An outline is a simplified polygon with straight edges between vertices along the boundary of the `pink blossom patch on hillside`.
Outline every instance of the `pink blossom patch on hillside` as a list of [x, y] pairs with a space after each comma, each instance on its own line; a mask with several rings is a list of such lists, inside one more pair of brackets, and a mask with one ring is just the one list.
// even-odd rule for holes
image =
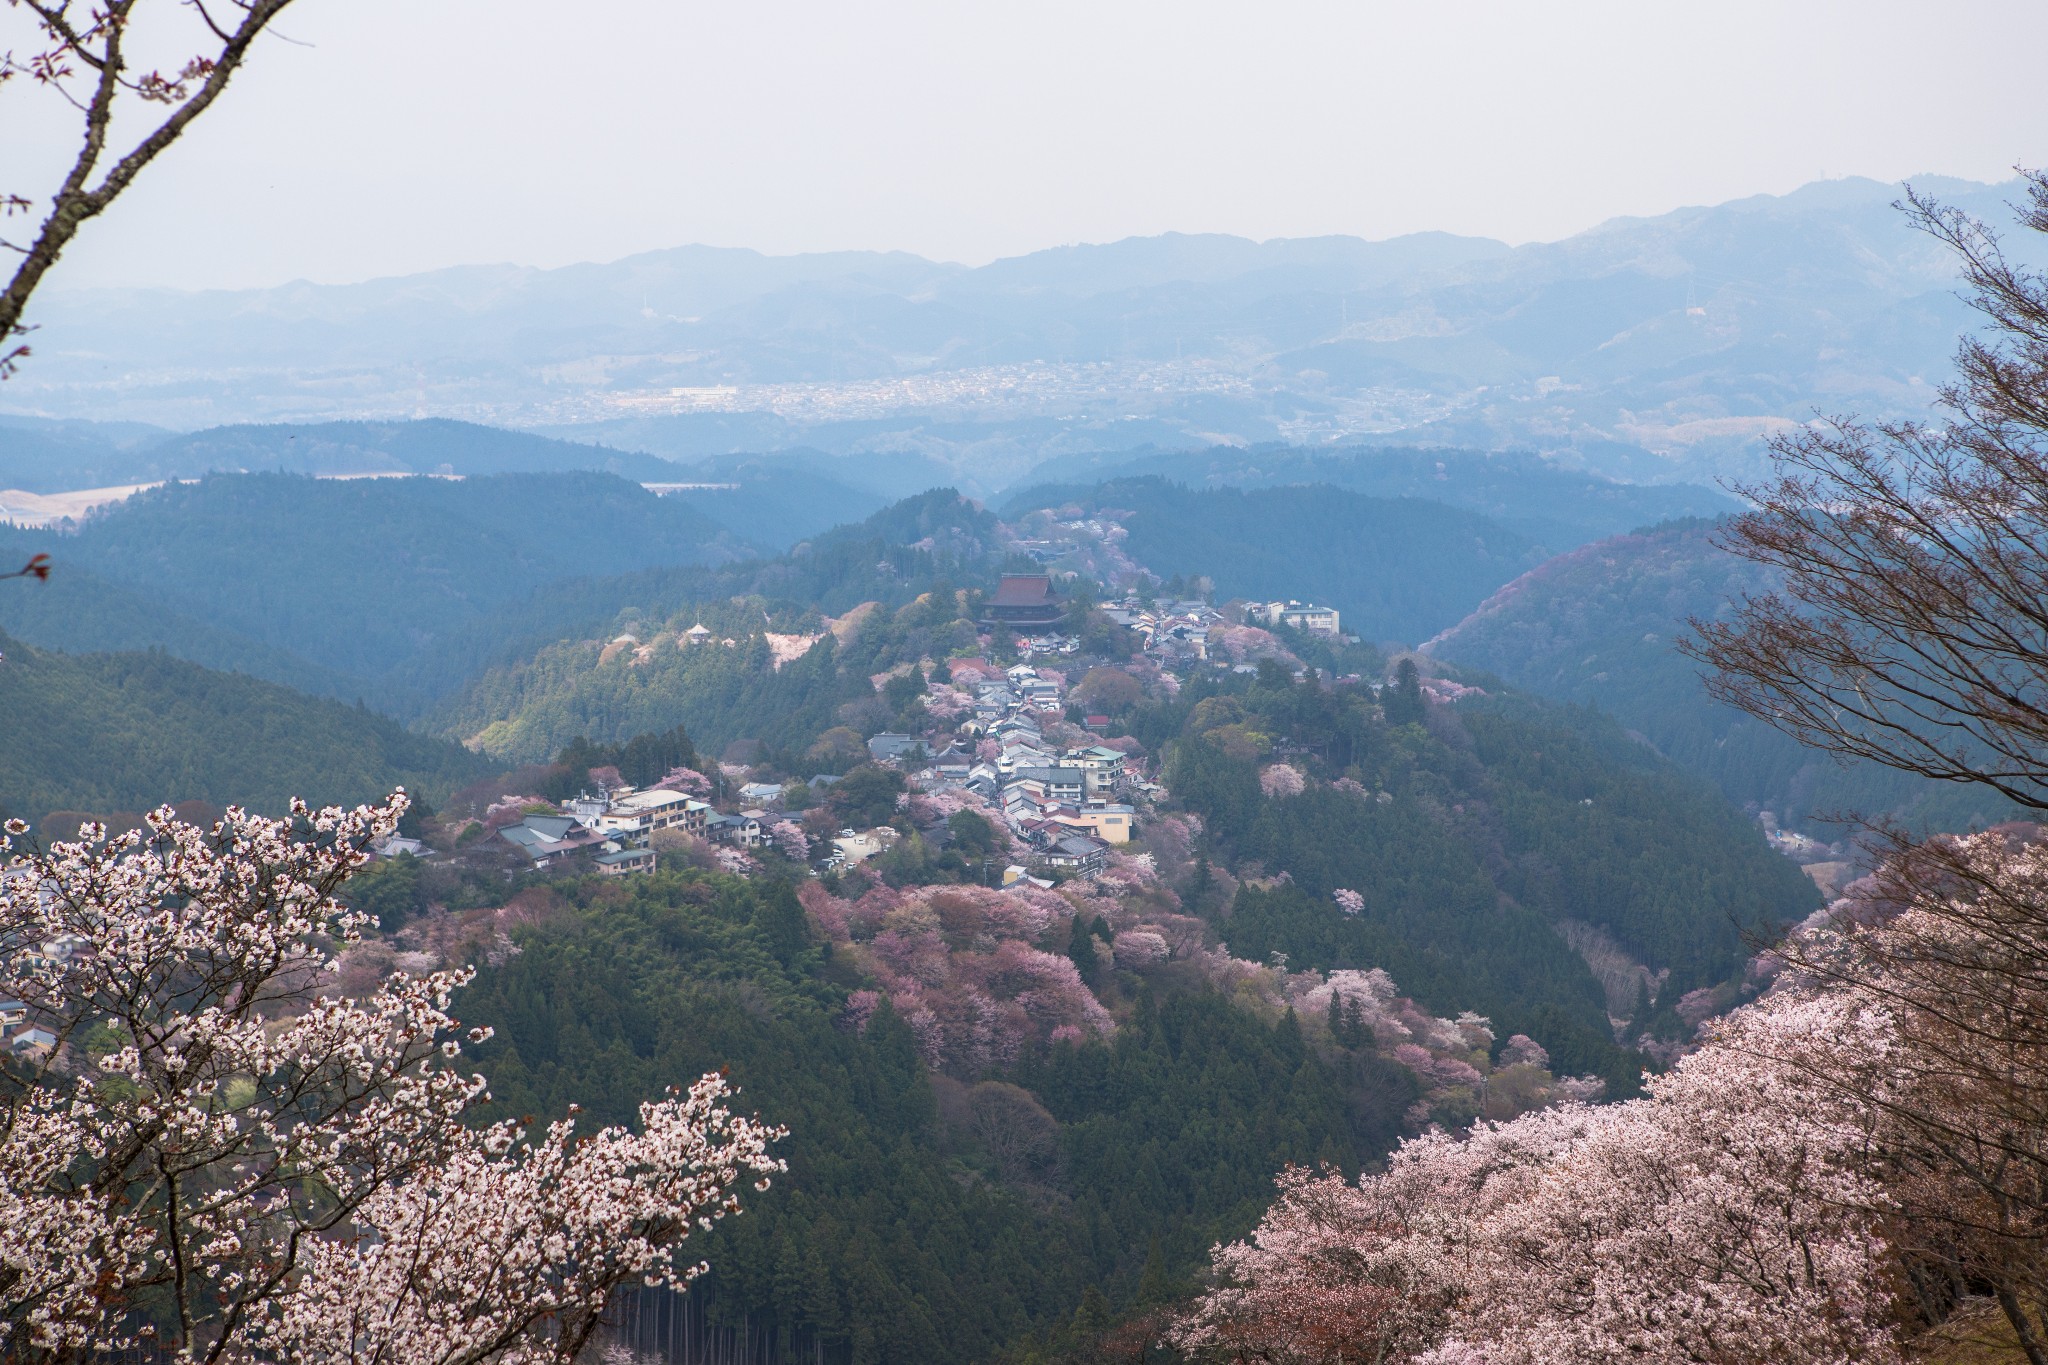
[[785, 664], [803, 657], [823, 638], [823, 634], [785, 634], [774, 632], [763, 632], [764, 638], [769, 648], [772, 668], [778, 670]]
[[1261, 770], [1259, 780], [1262, 791], [1269, 797], [1282, 798], [1300, 795], [1305, 790], [1306, 780], [1300, 769], [1288, 763], [1274, 763]]

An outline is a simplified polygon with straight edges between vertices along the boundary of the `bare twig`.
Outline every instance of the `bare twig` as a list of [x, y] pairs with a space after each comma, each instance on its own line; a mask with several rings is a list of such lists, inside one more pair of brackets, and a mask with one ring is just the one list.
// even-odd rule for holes
[[[1734, 520], [1721, 540], [1726, 549], [1781, 573], [1778, 591], [1744, 598], [1723, 620], [1694, 620], [1695, 637], [1679, 646], [1709, 668], [1708, 692], [1821, 749], [1942, 781], [1986, 786], [2025, 808], [2048, 811], [2048, 279], [2011, 264], [1988, 226], [1910, 191], [1902, 207], [1916, 225], [1957, 253], [1970, 300], [1991, 326], [1959, 347], [1957, 379], [1941, 391], [1945, 422], [1865, 425], [1844, 417], [1819, 423], [1777, 442], [1775, 478], [1743, 489], [1755, 510]], [[2021, 223], [2048, 232], [2048, 173], [2030, 172]]]
[[[0, 293], [0, 345], [26, 332], [22, 320], [30, 298], [84, 224], [104, 212], [131, 184], [139, 173], [176, 140], [220, 95], [258, 37], [291, 0], [234, 0], [219, 9], [239, 12], [230, 22], [201, 7], [198, 12], [215, 43], [172, 72], [131, 72], [124, 44], [143, 0], [107, 0], [86, 9], [72, 0], [6, 0], [10, 7], [32, 13], [46, 48], [19, 62], [11, 53], [0, 59], [0, 84], [19, 74], [67, 99], [82, 116], [77, 149], [37, 231]], [[135, 104], [162, 104], [168, 111], [123, 152], [109, 144], [116, 112]], [[12, 373], [30, 352], [24, 344], [0, 354], [0, 379]], [[7, 214], [30, 209], [30, 201], [17, 194], [0, 195], [0, 207]]]

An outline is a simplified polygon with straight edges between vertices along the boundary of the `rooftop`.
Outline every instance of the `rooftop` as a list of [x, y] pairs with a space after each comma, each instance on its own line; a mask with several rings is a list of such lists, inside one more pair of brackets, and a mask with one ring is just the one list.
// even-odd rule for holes
[[681, 793], [666, 789], [653, 789], [619, 796], [612, 803], [613, 810], [634, 812], [664, 809], [682, 803], [688, 803], [690, 798]]
[[1058, 599], [1052, 590], [1050, 575], [1004, 575], [1000, 580], [995, 594], [989, 601], [990, 606], [1011, 607], [1036, 607], [1057, 605]]

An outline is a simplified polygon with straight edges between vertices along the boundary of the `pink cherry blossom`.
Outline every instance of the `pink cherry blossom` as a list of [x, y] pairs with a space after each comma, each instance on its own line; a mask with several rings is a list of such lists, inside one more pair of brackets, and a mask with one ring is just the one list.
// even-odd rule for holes
[[1268, 766], [1260, 771], [1259, 780], [1262, 791], [1269, 797], [1282, 798], [1300, 795], [1305, 788], [1306, 782], [1300, 769], [1290, 764], [1277, 763]]
[[780, 1132], [728, 1111], [729, 1086], [717, 1075], [641, 1107], [639, 1129], [580, 1130], [574, 1115], [533, 1134], [517, 1123], [472, 1124], [486, 1082], [457, 1068], [465, 1040], [448, 1006], [470, 971], [396, 972], [355, 1000], [340, 995], [337, 954], [358, 944], [368, 920], [334, 895], [407, 807], [402, 792], [384, 806], [314, 810], [295, 803], [291, 819], [269, 820], [233, 808], [209, 830], [157, 810], [142, 829], [111, 839], [89, 826], [79, 841], [12, 861], [0, 883], [0, 941], [67, 943], [68, 953], [16, 956], [3, 983], [59, 1041], [7, 1094], [0, 1136], [0, 1333], [9, 1360], [92, 1357], [130, 1348], [145, 1305], [165, 1328], [161, 1346], [230, 1361], [332, 1359], [338, 1342], [358, 1357], [407, 1365], [456, 1360], [569, 1361], [586, 1345], [619, 1289], [635, 1284], [681, 1285], [702, 1269], [681, 1256], [688, 1238], [739, 1209], [737, 1189], [783, 1168], [766, 1150]]

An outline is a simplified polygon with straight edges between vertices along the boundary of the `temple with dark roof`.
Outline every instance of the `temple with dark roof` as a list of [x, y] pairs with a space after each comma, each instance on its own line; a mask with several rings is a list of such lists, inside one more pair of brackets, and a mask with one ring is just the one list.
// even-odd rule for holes
[[1003, 575], [995, 592], [984, 604], [981, 623], [986, 626], [1003, 625], [1016, 632], [1039, 633], [1056, 629], [1064, 619], [1065, 603], [1054, 590], [1049, 575]]

